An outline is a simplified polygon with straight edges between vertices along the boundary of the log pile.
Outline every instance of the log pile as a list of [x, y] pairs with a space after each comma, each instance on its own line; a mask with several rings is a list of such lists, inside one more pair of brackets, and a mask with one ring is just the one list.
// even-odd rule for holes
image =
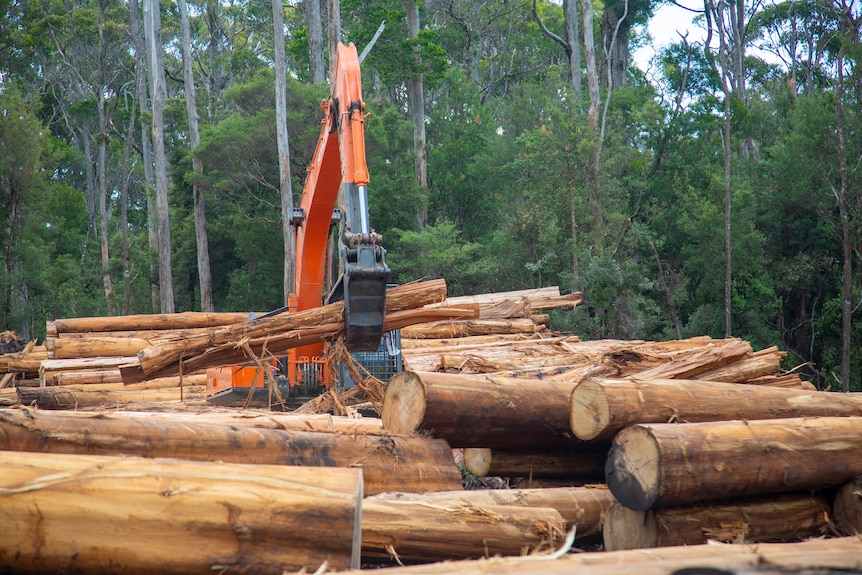
[[[586, 341], [550, 330], [549, 312], [578, 306], [581, 294], [561, 295], [555, 288], [446, 299], [444, 282], [421, 282], [390, 294], [386, 326], [401, 329], [405, 370], [388, 383], [378, 419], [215, 408], [202, 402], [201, 373], [206, 367], [258, 360], [297, 345], [336, 338], [341, 328], [339, 304], [250, 322], [246, 314], [180, 314], [126, 318], [82, 318], [52, 321], [47, 342], [0, 357], [9, 389], [0, 389], [0, 402], [23, 404], [0, 412], [0, 530], [11, 534], [0, 548], [0, 571], [27, 572], [314, 572], [325, 562], [330, 571], [384, 563], [426, 563], [393, 569], [400, 573], [675, 573], [682, 569], [719, 567], [746, 572], [765, 562], [783, 569], [859, 569], [862, 550], [858, 537], [828, 538], [862, 532], [862, 397], [821, 392], [779, 366], [783, 354], [775, 348], [755, 352], [745, 340], [702, 337], [666, 342], [608, 340]], [[463, 490], [461, 480], [502, 488]], [[595, 552], [565, 554], [572, 545]], [[791, 543], [750, 545], [765, 540]]]

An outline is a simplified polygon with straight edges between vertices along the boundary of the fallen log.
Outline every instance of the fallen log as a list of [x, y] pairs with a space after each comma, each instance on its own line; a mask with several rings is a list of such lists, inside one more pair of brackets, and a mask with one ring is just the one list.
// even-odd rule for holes
[[101, 407], [106, 408], [121, 408], [133, 402], [143, 402], [180, 401], [186, 399], [201, 399], [205, 397], [206, 390], [204, 385], [194, 385], [181, 388], [166, 389], [132, 390], [103, 390], [97, 391], [77, 390], [66, 387], [17, 387], [19, 402], [23, 405], [36, 406], [42, 409], [57, 410], [76, 409]]
[[473, 506], [478, 507], [493, 506], [542, 507], [555, 509], [566, 523], [566, 528], [576, 527], [578, 539], [600, 534], [604, 516], [615, 500], [606, 487], [595, 486], [591, 487], [571, 487], [540, 489], [496, 489], [464, 490], [452, 492], [420, 493], [382, 493], [368, 498], [374, 500], [406, 501], [428, 505], [444, 504]]
[[214, 313], [208, 312], [185, 312], [170, 314], [139, 314], [105, 317], [92, 317], [56, 319], [49, 324], [48, 334], [60, 335], [66, 333], [99, 332], [145, 330], [168, 330], [225, 326], [247, 321], [249, 316], [247, 312]]
[[638, 378], [615, 380], [593, 378], [583, 381], [571, 393], [571, 427], [574, 435], [583, 440], [602, 438], [608, 439], [625, 427], [638, 423], [695, 422], [768, 419], [823, 416], [862, 416], [862, 398], [843, 394], [693, 380], [646, 380]]
[[543, 381], [526, 381], [500, 378], [421, 372], [403, 372], [394, 376], [387, 385], [381, 416], [385, 428], [401, 435], [428, 433], [447, 440], [453, 447], [501, 447], [509, 449], [519, 446], [550, 445], [578, 445], [572, 435], [569, 422], [570, 394], [575, 384]]
[[85, 338], [63, 338], [46, 340], [46, 346], [52, 359], [67, 359], [109, 357], [127, 357], [134, 356], [140, 351], [152, 345], [150, 340], [138, 338], [120, 338], [106, 337], [93, 334]]
[[323, 563], [338, 569], [358, 568], [359, 521], [362, 492], [361, 471], [353, 469], [329, 469], [148, 459], [34, 453], [22, 458], [18, 452], [0, 452], [0, 529], [4, 533], [0, 553], [0, 567], [16, 573], [48, 573], [139, 574], [162, 573], [193, 574], [210, 572], [283, 574], [284, 570], [316, 569]]
[[482, 560], [441, 562], [425, 565], [385, 568], [374, 571], [380, 575], [439, 575], [455, 573], [462, 575], [514, 574], [521, 575], [622, 575], [738, 575], [770, 574], [824, 575], [830, 573], [854, 572], [859, 569], [859, 558], [862, 553], [862, 540], [856, 537], [843, 537], [834, 539], [815, 539], [798, 543], [724, 544], [697, 545], [607, 552], [592, 552], [572, 554], [556, 559], [540, 556], [493, 558]]
[[609, 443], [602, 442], [594, 444], [582, 444], [571, 447], [521, 449], [485, 448], [464, 448], [463, 463], [468, 471], [478, 477], [525, 477], [543, 479], [552, 479], [561, 478], [582, 483], [596, 483], [604, 481], [604, 470], [609, 448]]
[[862, 417], [822, 417], [748, 421], [738, 421], [679, 424], [644, 424], [627, 427], [616, 435], [606, 464], [606, 477], [609, 488], [618, 501], [636, 511], [702, 501], [729, 499], [738, 496], [799, 491], [839, 486], [862, 473]]
[[544, 325], [537, 324], [531, 319], [473, 319], [458, 321], [442, 321], [415, 325], [402, 329], [402, 337], [418, 339], [427, 338], [450, 338], [470, 336], [497, 334], [533, 334], [545, 329]]
[[365, 499], [362, 506], [362, 560], [388, 560], [406, 563], [495, 556], [510, 556], [555, 548], [565, 537], [565, 524], [559, 513], [552, 508], [464, 504], [424, 503], [404, 501]]
[[109, 455], [133, 455], [149, 457], [169, 457], [238, 463], [334, 467], [362, 467], [366, 494], [388, 491], [451, 491], [461, 488], [461, 477], [449, 447], [444, 441], [425, 437], [407, 438], [386, 436], [354, 435], [307, 431], [294, 431], [179, 421], [150, 417], [128, 418], [102, 415], [62, 417], [60, 413], [45, 417], [43, 413], [0, 409], [0, 449], [19, 451]]
[[638, 373], [638, 377], [645, 379], [699, 379], [700, 374], [709, 372], [724, 367], [745, 357], [752, 353], [751, 345], [747, 342], [739, 339], [732, 338], [730, 339], [713, 341], [697, 352], [675, 361], [667, 362], [650, 369]]
[[793, 541], [826, 534], [829, 517], [829, 504], [823, 496], [806, 493], [796, 493], [746, 498], [732, 501], [694, 504], [643, 511], [634, 511], [618, 503], [614, 504], [606, 515], [602, 532], [605, 550], [612, 551], [630, 549], [702, 544], [711, 541], [730, 543], [744, 543]]
[[862, 476], [856, 476], [840, 487], [834, 498], [832, 515], [837, 529], [841, 534], [857, 536], [862, 533]]

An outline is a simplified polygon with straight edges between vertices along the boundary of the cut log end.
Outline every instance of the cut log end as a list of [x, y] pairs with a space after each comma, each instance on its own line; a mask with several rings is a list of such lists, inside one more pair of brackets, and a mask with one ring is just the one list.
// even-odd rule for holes
[[610, 406], [607, 394], [603, 392], [600, 386], [591, 380], [585, 380], [576, 386], [572, 393], [570, 423], [572, 430], [576, 437], [583, 440], [591, 440], [597, 438], [610, 423]]
[[616, 437], [609, 454], [605, 470], [607, 484], [615, 498], [626, 507], [636, 511], [645, 511], [652, 508], [659, 496], [660, 476], [660, 451], [656, 440], [647, 427], [633, 426], [622, 430]]
[[835, 497], [833, 508], [833, 517], [836, 527], [842, 534], [849, 535], [857, 535], [862, 534], [862, 476], [857, 476], [841, 487]]
[[427, 401], [425, 387], [420, 377], [413, 372], [405, 371], [392, 377], [386, 388], [381, 417], [385, 429], [396, 434], [410, 435], [418, 431], [425, 415]]
[[477, 477], [484, 477], [488, 475], [490, 471], [492, 459], [492, 450], [489, 448], [465, 448], [463, 452], [463, 461], [466, 468], [470, 473]]
[[636, 511], [628, 508], [623, 505], [616, 503], [610, 507], [605, 517], [602, 532], [604, 546], [606, 551], [613, 551], [631, 549], [652, 548], [658, 546], [658, 529], [655, 514], [651, 511]]

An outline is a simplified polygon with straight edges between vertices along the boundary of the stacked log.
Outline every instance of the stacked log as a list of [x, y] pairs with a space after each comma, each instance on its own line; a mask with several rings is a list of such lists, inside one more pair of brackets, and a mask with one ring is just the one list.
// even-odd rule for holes
[[449, 491], [461, 488], [461, 477], [448, 445], [442, 440], [425, 437], [397, 437], [389, 435], [355, 434], [314, 431], [305, 431], [202, 422], [165, 417], [131, 417], [106, 413], [85, 417], [56, 412], [13, 410], [0, 410], [0, 450], [32, 452], [163, 457], [260, 465], [283, 465], [362, 469], [365, 493], [372, 494], [387, 491]]
[[185, 574], [215, 572], [280, 574], [287, 570], [315, 570], [324, 563], [336, 569], [357, 568], [363, 473], [357, 469], [327, 469], [265, 465], [249, 466], [224, 463], [59, 454], [32, 453], [23, 459], [20, 454], [0, 450], [0, 527], [5, 537], [0, 549], [0, 566], [15, 573], [172, 573]]

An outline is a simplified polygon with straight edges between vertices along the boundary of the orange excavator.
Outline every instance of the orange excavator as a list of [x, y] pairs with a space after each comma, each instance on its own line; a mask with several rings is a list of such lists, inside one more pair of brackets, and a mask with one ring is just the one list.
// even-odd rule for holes
[[[355, 45], [339, 44], [331, 97], [321, 103], [324, 116], [318, 141], [307, 175], [299, 207], [295, 209], [290, 223], [296, 233], [295, 284], [287, 306], [260, 317], [306, 310], [336, 301], [344, 301], [344, 329], [347, 348], [364, 367], [383, 380], [400, 368], [397, 334], [383, 334], [386, 294], [390, 274], [380, 236], [369, 226], [368, 191], [369, 178], [365, 152], [365, 104], [362, 98], [360, 67]], [[287, 360], [274, 363], [272, 372], [264, 373], [254, 365], [208, 369], [208, 400], [215, 404], [247, 404], [250, 396], [270, 397], [269, 388], [276, 381], [282, 395], [297, 398], [314, 396], [348, 378], [343, 373], [333, 374], [324, 358], [325, 345], [315, 344], [290, 350]]]

